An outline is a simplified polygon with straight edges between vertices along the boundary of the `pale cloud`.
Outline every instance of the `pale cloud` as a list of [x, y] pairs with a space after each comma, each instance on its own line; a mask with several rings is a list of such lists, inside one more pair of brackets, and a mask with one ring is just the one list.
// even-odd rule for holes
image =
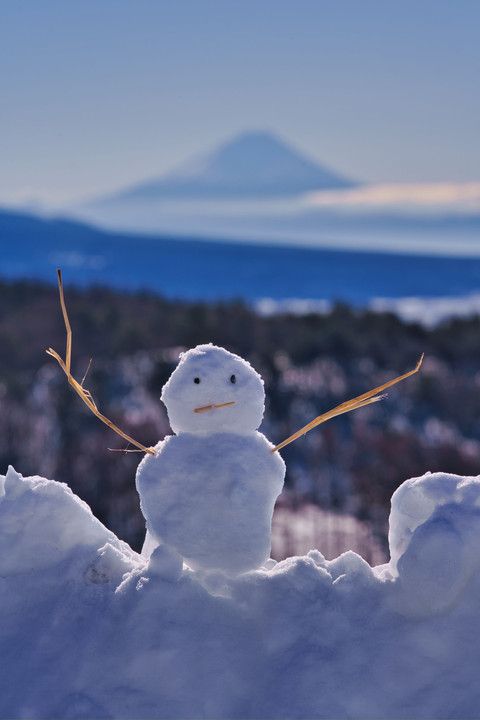
[[442, 209], [473, 212], [480, 210], [480, 182], [470, 182], [468, 183], [398, 184], [386, 184], [360, 187], [346, 190], [324, 191], [309, 194], [305, 199], [306, 204], [311, 207], [320, 207], [342, 209], [400, 209], [411, 208], [437, 211]]

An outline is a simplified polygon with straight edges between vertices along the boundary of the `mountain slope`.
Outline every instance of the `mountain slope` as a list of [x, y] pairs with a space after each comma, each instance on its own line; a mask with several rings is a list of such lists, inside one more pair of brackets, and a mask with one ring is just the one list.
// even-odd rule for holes
[[241, 198], [254, 197], [258, 198], [300, 194], [304, 192], [323, 189], [335, 189], [351, 187], [357, 184], [311, 161], [284, 143], [272, 134], [265, 132], [248, 132], [237, 137], [202, 157], [189, 162], [177, 170], [163, 177], [146, 182], [105, 199], [111, 201], [152, 201], [163, 198]]

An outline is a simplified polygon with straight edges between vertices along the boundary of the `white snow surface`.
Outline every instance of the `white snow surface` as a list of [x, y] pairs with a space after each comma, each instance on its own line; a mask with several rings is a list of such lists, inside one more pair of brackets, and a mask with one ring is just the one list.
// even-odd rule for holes
[[230, 578], [223, 571], [192, 571], [165, 544], [157, 547], [148, 560], [132, 551], [94, 518], [89, 508], [63, 484], [37, 477], [23, 478], [11, 468], [0, 480], [0, 718], [479, 718], [480, 690], [478, 675], [480, 656], [480, 479], [436, 473], [405, 482], [393, 496], [390, 524], [391, 563], [373, 569], [353, 551], [327, 562], [318, 550]]

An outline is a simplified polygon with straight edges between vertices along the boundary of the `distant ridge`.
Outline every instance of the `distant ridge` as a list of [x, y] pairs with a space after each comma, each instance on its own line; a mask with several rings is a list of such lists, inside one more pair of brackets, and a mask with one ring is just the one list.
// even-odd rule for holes
[[187, 163], [179, 169], [159, 178], [143, 183], [100, 200], [100, 204], [130, 201], [151, 202], [165, 198], [180, 199], [213, 199], [262, 198], [296, 195], [315, 190], [348, 188], [358, 184], [310, 160], [271, 133], [263, 131], [251, 131], [240, 135], [203, 156]]
[[[480, 252], [474, 257], [442, 257], [374, 252], [224, 242], [195, 238], [158, 237], [100, 231], [94, 227], [58, 218], [44, 219], [21, 213], [4, 211], [0, 207], [0, 236], [2, 243], [1, 277], [43, 280], [56, 284], [56, 268], [63, 268], [65, 284], [87, 285], [96, 284], [131, 290], [150, 290], [170, 298], [210, 301], [240, 299], [257, 305], [264, 312], [273, 307], [307, 312], [338, 300], [362, 307], [380, 298], [378, 307], [403, 309], [394, 300], [406, 298], [408, 313], [414, 305], [421, 308], [418, 298], [443, 298], [463, 296], [461, 308], [477, 308], [480, 295]], [[441, 302], [436, 309], [423, 304], [430, 317], [441, 310]], [[444, 309], [450, 306], [442, 300]]]

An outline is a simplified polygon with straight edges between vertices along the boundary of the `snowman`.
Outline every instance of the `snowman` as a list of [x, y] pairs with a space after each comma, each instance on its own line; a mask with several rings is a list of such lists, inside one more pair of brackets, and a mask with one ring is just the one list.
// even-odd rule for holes
[[327, 420], [382, 399], [384, 390], [418, 372], [423, 361], [423, 353], [414, 369], [338, 406], [316, 418], [275, 447], [257, 430], [263, 418], [265, 393], [262, 379], [249, 363], [238, 356], [211, 344], [198, 346], [182, 355], [178, 366], [163, 389], [162, 395], [174, 434], [150, 449], [130, 437], [100, 412], [89, 391], [71, 375], [72, 333], [64, 299], [61, 272], [57, 270], [61, 306], [67, 332], [66, 360], [50, 347], [46, 352], [56, 359], [75, 391], [96, 417], [129, 442], [147, 454], [138, 467], [136, 481], [141, 507], [146, 519], [147, 531], [142, 553], [148, 558], [159, 545], [153, 566], [171, 565], [170, 572], [176, 574], [177, 559], [184, 558], [192, 569], [215, 570], [234, 576], [261, 566], [269, 557], [272, 514], [275, 502], [283, 487], [286, 466], [277, 451]]
[[193, 570], [218, 570], [231, 577], [259, 567], [270, 557], [271, 523], [275, 501], [283, 488], [285, 464], [270, 442], [257, 429], [262, 421], [265, 397], [263, 380], [250, 364], [240, 357], [212, 344], [198, 346], [181, 355], [180, 362], [163, 389], [161, 397], [166, 406], [173, 434], [154, 446], [155, 454], [147, 454], [138, 467], [136, 481], [142, 511], [146, 519], [147, 534], [142, 554], [149, 556], [158, 545], [164, 545], [180, 554]]

